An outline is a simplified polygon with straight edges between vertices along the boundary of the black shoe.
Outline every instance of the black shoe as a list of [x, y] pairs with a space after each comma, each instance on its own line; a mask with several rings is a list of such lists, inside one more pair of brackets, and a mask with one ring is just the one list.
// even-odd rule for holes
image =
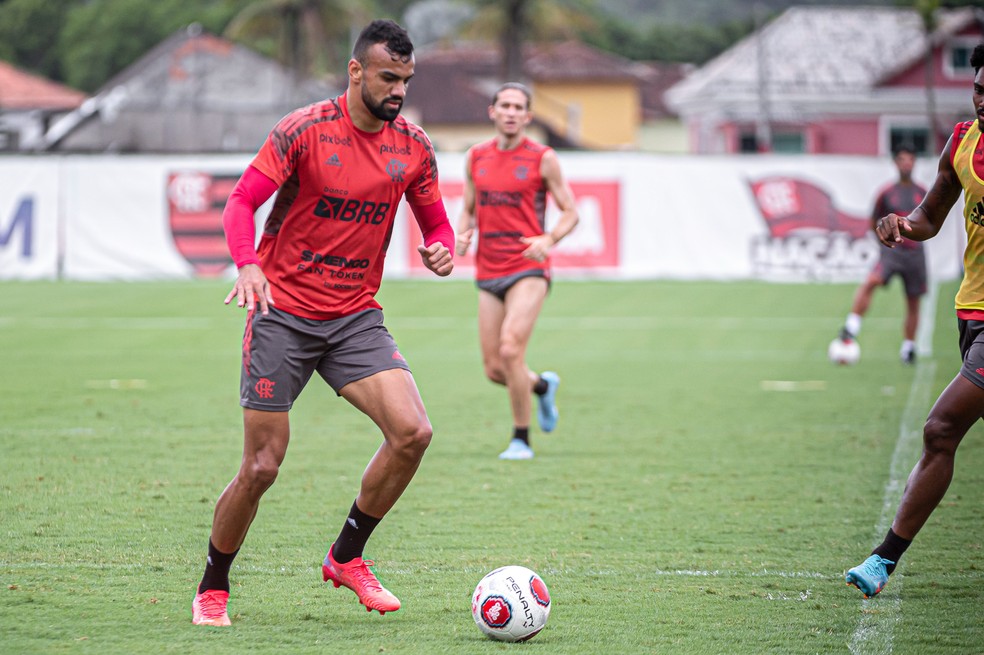
[[916, 355], [915, 348], [906, 354], [902, 354], [900, 357], [903, 364], [910, 365], [914, 365], [916, 362]]
[[840, 332], [839, 335], [840, 340], [846, 342], [850, 342], [856, 340], [856, 336], [849, 331], [846, 327], [843, 327]]

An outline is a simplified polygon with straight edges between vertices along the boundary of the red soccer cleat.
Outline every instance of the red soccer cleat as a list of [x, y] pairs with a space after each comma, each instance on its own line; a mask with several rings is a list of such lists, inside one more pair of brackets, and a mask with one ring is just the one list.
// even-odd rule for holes
[[227, 613], [228, 592], [219, 590], [207, 590], [204, 592], [196, 594], [192, 605], [193, 617], [193, 625], [230, 626], [231, 622]]
[[369, 567], [374, 565], [374, 561], [355, 558], [350, 562], [343, 564], [336, 562], [332, 556], [333, 544], [325, 558], [322, 569], [324, 582], [331, 580], [335, 588], [344, 586], [355, 592], [359, 599], [360, 603], [366, 607], [367, 611], [376, 610], [382, 615], [386, 612], [399, 610], [402, 604], [393, 594], [383, 587]]

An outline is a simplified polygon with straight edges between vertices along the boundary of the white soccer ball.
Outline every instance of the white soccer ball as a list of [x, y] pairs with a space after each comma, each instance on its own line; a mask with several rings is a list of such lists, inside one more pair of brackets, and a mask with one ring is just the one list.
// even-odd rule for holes
[[521, 566], [512, 565], [495, 569], [482, 578], [474, 592], [472, 602], [472, 615], [480, 630], [494, 640], [513, 642], [528, 640], [540, 632], [546, 624], [551, 608], [551, 599], [545, 583], [534, 571]]
[[840, 338], [835, 338], [830, 344], [828, 348], [828, 357], [831, 362], [841, 365], [854, 365], [860, 360], [860, 347], [857, 341], [853, 339], [849, 340], [843, 340]]

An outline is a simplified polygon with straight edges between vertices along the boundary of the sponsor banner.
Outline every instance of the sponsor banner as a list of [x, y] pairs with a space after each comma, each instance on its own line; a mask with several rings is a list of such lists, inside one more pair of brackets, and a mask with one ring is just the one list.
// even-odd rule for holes
[[57, 163], [39, 159], [1, 158], [0, 163], [0, 217], [0, 279], [54, 279], [58, 276], [60, 235], [59, 206], [61, 184], [60, 167]]
[[[562, 168], [573, 189], [581, 222], [556, 248], [552, 261], [556, 277], [712, 279], [757, 279], [786, 282], [860, 281], [875, 262], [880, 248], [867, 226], [877, 192], [897, 176], [889, 158], [785, 156], [662, 156], [633, 153], [579, 153], [559, 152]], [[234, 276], [222, 231], [220, 217], [230, 190], [252, 158], [251, 154], [184, 156], [74, 156], [0, 157], [0, 278], [138, 279]], [[955, 279], [961, 275], [964, 235], [961, 198], [936, 237], [926, 243], [930, 279]], [[416, 251], [420, 234], [405, 202], [400, 205], [386, 262], [386, 277], [427, 274]], [[460, 216], [464, 173], [463, 153], [439, 153], [440, 188], [453, 227]], [[928, 188], [935, 177], [936, 161], [917, 161], [914, 178]], [[454, 276], [469, 278], [473, 275], [472, 256], [457, 258]], [[258, 237], [273, 200], [257, 212]], [[553, 227], [560, 212], [552, 205], [547, 209], [547, 227]]]
[[[578, 227], [557, 245], [551, 253], [552, 270], [559, 273], [600, 271], [611, 275], [617, 273], [620, 262], [620, 183], [616, 180], [608, 181], [569, 179], [579, 217]], [[411, 274], [427, 273], [416, 247], [422, 243], [422, 236], [414, 218], [404, 202], [403, 211], [409, 236], [406, 241], [408, 269]], [[456, 227], [463, 205], [464, 182], [442, 180], [440, 186], [443, 199], [452, 227]], [[455, 275], [473, 275], [474, 257], [477, 240], [476, 236], [468, 254], [455, 258]], [[549, 196], [545, 214], [546, 230], [552, 229], [559, 219], [560, 211]]]

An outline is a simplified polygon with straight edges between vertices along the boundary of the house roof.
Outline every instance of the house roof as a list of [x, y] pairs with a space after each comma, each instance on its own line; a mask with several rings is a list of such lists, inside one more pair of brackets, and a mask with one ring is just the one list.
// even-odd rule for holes
[[[405, 105], [419, 113], [421, 123], [468, 124], [487, 122], [487, 109], [492, 95], [502, 82], [500, 49], [495, 44], [473, 43], [423, 49], [417, 52], [415, 74]], [[635, 62], [601, 51], [580, 42], [569, 41], [552, 44], [529, 44], [524, 47], [523, 67], [526, 80], [536, 83], [567, 82], [640, 82], [640, 70]]]
[[[920, 16], [915, 10], [886, 7], [809, 6], [791, 8], [760, 30], [742, 40], [671, 88], [665, 96], [668, 104], [677, 111], [754, 100], [764, 91], [772, 98], [795, 97], [857, 97], [867, 95], [883, 81], [915, 64], [929, 47]], [[973, 7], [939, 12], [935, 40], [963, 29], [977, 20]]]
[[5, 61], [0, 61], [0, 110], [70, 110], [79, 106], [87, 96], [82, 92], [25, 71]]
[[273, 60], [232, 42], [204, 31], [200, 25], [193, 24], [172, 34], [102, 86], [95, 95], [50, 128], [45, 136], [45, 147], [52, 148], [81, 129], [97, 115], [112, 123], [122, 112], [166, 113], [192, 109], [199, 113], [209, 112], [226, 115], [267, 112], [280, 117], [292, 109], [335, 94], [338, 89], [314, 80], [297, 80], [292, 73]]

